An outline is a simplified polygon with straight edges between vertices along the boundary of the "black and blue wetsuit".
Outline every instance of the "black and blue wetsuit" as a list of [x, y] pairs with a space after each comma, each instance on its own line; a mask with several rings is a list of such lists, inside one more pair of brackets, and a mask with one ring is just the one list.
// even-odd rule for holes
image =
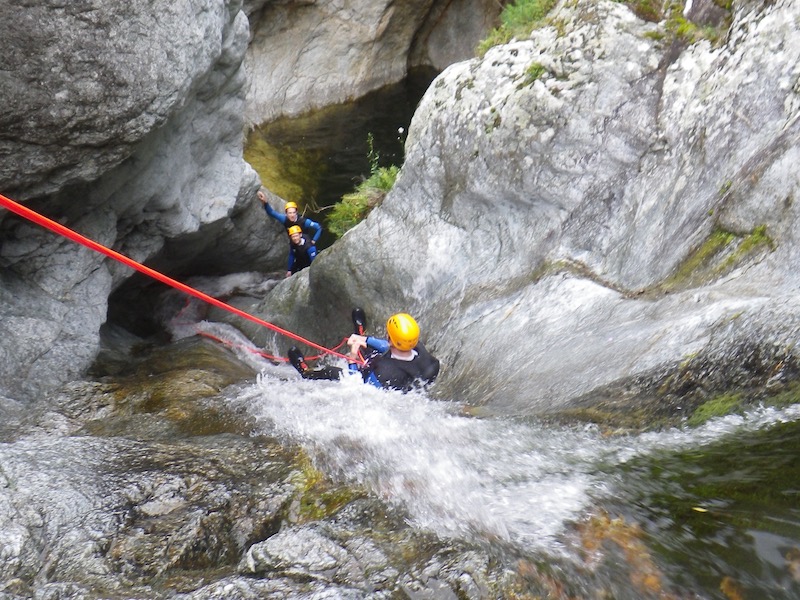
[[276, 211], [272, 208], [268, 202], [264, 202], [264, 208], [267, 214], [268, 215], [282, 224], [287, 230], [291, 227], [297, 225], [301, 227], [305, 231], [314, 231], [313, 237], [310, 239], [315, 243], [318, 241], [322, 233], [322, 226], [318, 223], [308, 218], [304, 217], [298, 215], [298, 220], [295, 222], [290, 221], [287, 216]]
[[287, 270], [293, 274], [311, 265], [317, 254], [317, 248], [306, 234], [302, 234], [299, 244], [295, 244], [290, 239], [290, 251], [288, 257], [288, 261]]
[[390, 343], [386, 340], [367, 336], [367, 347], [376, 351], [375, 355], [367, 359], [367, 363], [363, 367], [353, 364], [349, 365], [351, 370], [359, 370], [362, 374], [364, 381], [378, 387], [399, 390], [405, 392], [417, 387], [426, 387], [434, 382], [439, 372], [440, 366], [439, 361], [429, 353], [420, 342], [414, 349], [412, 360], [405, 360], [391, 356]]

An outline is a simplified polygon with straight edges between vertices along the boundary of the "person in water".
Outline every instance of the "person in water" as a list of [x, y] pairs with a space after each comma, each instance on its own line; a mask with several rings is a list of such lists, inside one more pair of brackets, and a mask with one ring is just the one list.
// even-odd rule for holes
[[287, 277], [311, 265], [317, 254], [317, 249], [310, 237], [304, 234], [300, 226], [294, 225], [288, 229], [290, 240], [290, 249], [286, 275]]
[[[298, 205], [294, 202], [286, 202], [283, 215], [273, 209], [269, 203], [266, 194], [260, 190], [257, 193], [257, 197], [262, 204], [268, 216], [274, 219], [283, 225], [290, 236], [289, 230], [293, 227], [298, 226], [302, 232], [314, 232], [309, 239], [311, 243], [314, 247], [322, 234], [322, 226], [318, 223], [308, 218], [301, 216], [298, 211]], [[286, 275], [288, 277], [293, 273], [292, 268], [293, 260], [290, 244], [289, 263]]]
[[[387, 340], [366, 335], [366, 318], [362, 309], [357, 308], [352, 311], [355, 331], [348, 339], [350, 350], [350, 370], [360, 372], [364, 381], [378, 387], [399, 390], [405, 392], [418, 387], [425, 388], [434, 382], [439, 372], [440, 362], [426, 350], [423, 344], [419, 342], [420, 332], [418, 324], [410, 315], [403, 313], [394, 314], [386, 321]], [[342, 374], [342, 369], [331, 366], [313, 370], [308, 367], [301, 352], [294, 345], [288, 352], [290, 362], [305, 379], [319, 379], [338, 380]], [[357, 362], [361, 357], [365, 364], [359, 366]]]

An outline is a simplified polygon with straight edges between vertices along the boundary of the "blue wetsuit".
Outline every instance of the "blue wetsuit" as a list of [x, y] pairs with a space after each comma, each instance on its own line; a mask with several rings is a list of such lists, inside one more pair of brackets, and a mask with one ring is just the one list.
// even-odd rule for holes
[[389, 341], [368, 336], [366, 341], [368, 348], [376, 351], [373, 357], [368, 358], [365, 366], [359, 368], [356, 364], [349, 365], [351, 370], [359, 370], [362, 374], [364, 381], [377, 387], [394, 389], [406, 392], [416, 387], [425, 387], [433, 383], [438, 374], [440, 366], [439, 361], [428, 352], [420, 342], [414, 349], [414, 356], [412, 360], [408, 361], [392, 357]]
[[268, 202], [264, 202], [264, 208], [267, 214], [268, 215], [282, 224], [287, 229], [292, 226], [298, 225], [305, 231], [309, 230], [314, 231], [313, 237], [310, 239], [315, 243], [318, 241], [322, 233], [322, 228], [320, 224], [310, 219], [298, 215], [298, 220], [295, 222], [290, 221], [287, 216], [276, 211], [272, 208]]
[[294, 244], [290, 239], [290, 250], [288, 258], [288, 262], [287, 271], [293, 274], [309, 266], [315, 258], [317, 253], [317, 249], [308, 236], [303, 233], [299, 244]]

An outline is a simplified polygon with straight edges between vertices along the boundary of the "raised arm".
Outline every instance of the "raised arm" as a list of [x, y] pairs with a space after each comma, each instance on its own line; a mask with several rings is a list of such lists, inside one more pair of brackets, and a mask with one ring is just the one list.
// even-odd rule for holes
[[262, 204], [267, 214], [267, 215], [285, 225], [287, 219], [285, 215], [278, 212], [273, 209], [269, 203], [267, 197], [262, 191], [258, 191], [257, 196], [259, 200]]

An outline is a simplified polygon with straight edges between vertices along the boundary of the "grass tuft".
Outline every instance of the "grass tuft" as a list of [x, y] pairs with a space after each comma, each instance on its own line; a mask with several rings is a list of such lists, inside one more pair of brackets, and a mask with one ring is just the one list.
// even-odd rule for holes
[[381, 204], [384, 198], [393, 187], [400, 169], [394, 165], [383, 167], [379, 166], [379, 155], [374, 149], [372, 134], [368, 134], [369, 159], [370, 163], [370, 176], [359, 184], [354, 192], [344, 195], [341, 201], [334, 205], [326, 221], [328, 229], [339, 238], [350, 229], [366, 218], [375, 207]]
[[480, 42], [476, 50], [478, 55], [482, 56], [492, 47], [507, 43], [514, 38], [527, 38], [532, 30], [541, 25], [546, 16], [556, 4], [556, 0], [517, 0], [513, 3], [505, 6], [500, 16], [501, 23], [499, 27], [493, 29], [485, 39]]

